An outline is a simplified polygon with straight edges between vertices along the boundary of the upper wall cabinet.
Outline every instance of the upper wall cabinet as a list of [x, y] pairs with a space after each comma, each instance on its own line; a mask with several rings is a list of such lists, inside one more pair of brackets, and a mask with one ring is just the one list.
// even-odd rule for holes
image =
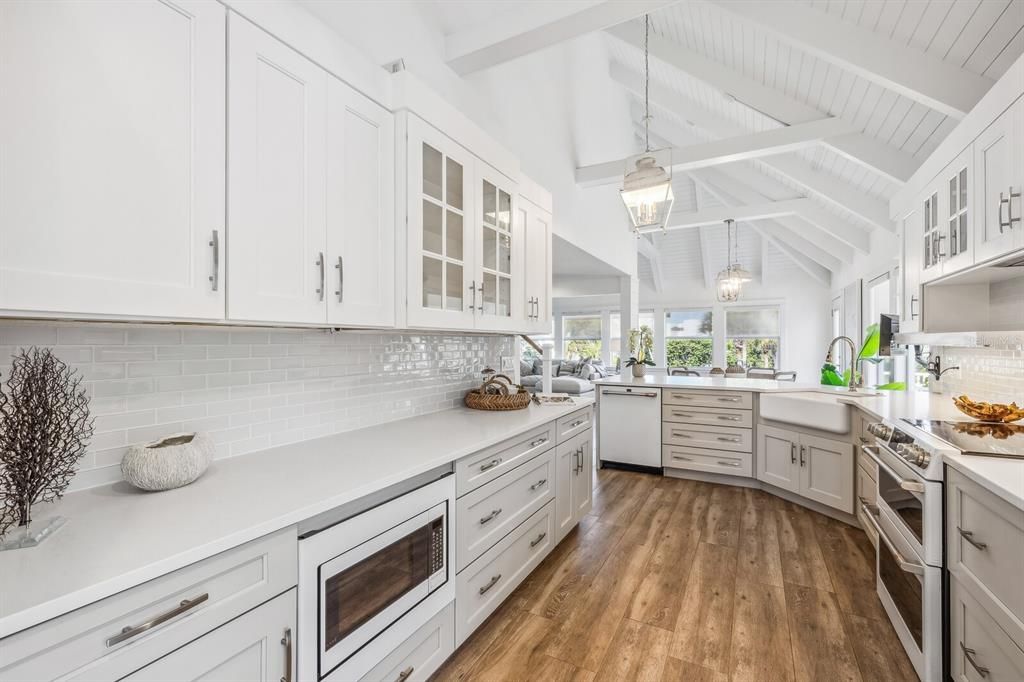
[[0, 3], [0, 312], [35, 315], [95, 315], [219, 320], [224, 314], [225, 8], [214, 0], [48, 1], [7, 1]]
[[230, 238], [228, 257], [228, 317], [232, 320], [360, 326], [388, 326], [394, 324], [393, 122], [390, 114], [327, 74], [323, 69], [241, 17], [231, 13], [229, 67], [228, 207]]
[[1024, 157], [1021, 153], [1021, 145], [1024, 141], [1024, 100], [1018, 100], [980, 135], [973, 144], [973, 160], [975, 168], [975, 189], [976, 225], [974, 241], [976, 261], [980, 262], [1001, 256], [1024, 246], [1024, 224], [1022, 218], [1023, 206], [1021, 196], [1024, 185]]
[[524, 283], [525, 309], [527, 321], [526, 330], [533, 333], [551, 333], [551, 280], [552, 218], [551, 213], [531, 202], [526, 197], [520, 196], [517, 211], [518, 219], [522, 227], [524, 246]]
[[906, 333], [922, 331], [922, 316], [923, 312], [921, 279], [923, 262], [922, 255], [927, 249], [922, 249], [922, 236], [917, 229], [922, 223], [921, 215], [924, 209], [923, 207], [906, 214], [902, 220], [903, 238], [902, 250], [903, 254], [901, 273], [903, 279], [901, 309], [900, 331]]
[[409, 113], [406, 117], [407, 269], [407, 320], [409, 327], [493, 331], [521, 331], [525, 326], [522, 286], [523, 275], [521, 222], [514, 220], [516, 184], [419, 118]]

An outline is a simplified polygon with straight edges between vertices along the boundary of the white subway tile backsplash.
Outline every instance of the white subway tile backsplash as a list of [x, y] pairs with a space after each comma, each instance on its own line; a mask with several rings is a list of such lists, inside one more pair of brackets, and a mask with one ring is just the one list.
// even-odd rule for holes
[[1009, 345], [999, 348], [949, 348], [933, 349], [933, 354], [941, 355], [943, 368], [959, 367], [944, 374], [941, 382], [942, 392], [951, 395], [966, 394], [976, 400], [1024, 404], [1024, 348]]
[[51, 346], [58, 356], [81, 372], [95, 418], [95, 434], [71, 487], [75, 490], [120, 480], [120, 461], [130, 445], [152, 441], [178, 431], [207, 431], [217, 446], [217, 457], [235, 456], [281, 444], [313, 438], [449, 408], [461, 403], [464, 392], [479, 383], [480, 371], [486, 366], [498, 367], [502, 357], [514, 354], [512, 337], [376, 332], [332, 332], [313, 330], [222, 328], [10, 321], [0, 323], [0, 382], [6, 375], [11, 355], [30, 345]]

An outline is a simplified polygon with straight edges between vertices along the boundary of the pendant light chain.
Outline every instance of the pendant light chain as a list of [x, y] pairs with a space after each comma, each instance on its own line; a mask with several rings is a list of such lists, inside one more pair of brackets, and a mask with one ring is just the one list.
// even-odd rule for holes
[[650, 152], [651, 150], [649, 135], [650, 107], [649, 100], [649, 84], [650, 80], [649, 57], [649, 14], [645, 14], [644, 50], [645, 88], [644, 97], [645, 95], [645, 152]]

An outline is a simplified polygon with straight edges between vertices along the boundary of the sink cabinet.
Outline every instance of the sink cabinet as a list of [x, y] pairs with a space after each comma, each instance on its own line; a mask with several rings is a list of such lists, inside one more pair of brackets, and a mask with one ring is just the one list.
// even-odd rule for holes
[[854, 514], [854, 453], [852, 444], [771, 426], [758, 425], [757, 478], [764, 482], [850, 514]]

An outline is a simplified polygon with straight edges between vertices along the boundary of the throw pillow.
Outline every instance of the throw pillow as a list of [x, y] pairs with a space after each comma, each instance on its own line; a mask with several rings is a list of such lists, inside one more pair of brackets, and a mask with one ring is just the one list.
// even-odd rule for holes
[[526, 360], [520, 360], [520, 376], [529, 376], [533, 374], [533, 363]]
[[557, 376], [570, 376], [575, 374], [580, 363], [576, 361], [562, 361], [558, 367]]
[[538, 358], [533, 361], [532, 370], [529, 374], [536, 375], [542, 375], [543, 371], [543, 361]]

